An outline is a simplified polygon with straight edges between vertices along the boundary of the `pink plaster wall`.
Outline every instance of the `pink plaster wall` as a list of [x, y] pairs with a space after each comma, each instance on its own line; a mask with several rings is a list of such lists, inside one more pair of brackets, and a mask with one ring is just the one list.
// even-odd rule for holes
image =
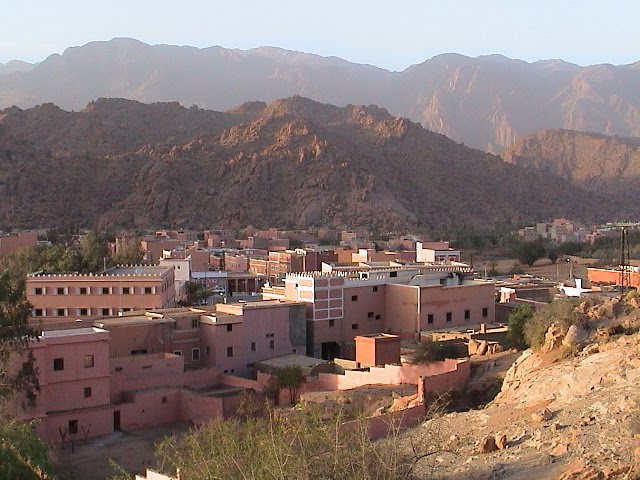
[[[424, 377], [424, 393], [444, 393], [449, 390], [459, 388], [466, 384], [470, 377], [470, 364], [468, 360], [445, 359], [445, 361], [420, 364], [385, 365], [384, 367], [372, 367], [367, 371], [347, 370], [344, 375], [319, 373], [317, 377], [307, 377], [306, 383], [302, 386], [300, 393], [319, 391], [327, 391], [346, 390], [368, 385], [382, 384], [386, 385], [413, 384], [417, 383], [420, 378]], [[258, 372], [256, 381], [265, 386], [271, 376]], [[282, 391], [280, 398], [280, 403], [285, 404], [289, 402], [288, 392]]]
[[126, 402], [114, 406], [112, 410], [119, 410], [121, 413], [121, 428], [124, 430], [133, 430], [175, 422], [179, 417], [181, 397], [181, 391], [177, 389], [165, 388], [133, 392], [128, 394], [123, 398]]
[[[76, 442], [84, 439], [82, 428], [89, 429], [89, 437], [107, 435], [113, 433], [113, 406], [106, 406], [104, 407], [83, 411], [67, 412], [49, 415], [41, 419], [37, 424], [36, 431], [44, 440], [54, 444], [61, 442], [61, 437], [59, 433], [59, 427], [63, 430], [67, 428], [70, 420], [78, 420], [78, 434], [72, 436]], [[67, 434], [66, 441], [69, 441], [71, 437]]]

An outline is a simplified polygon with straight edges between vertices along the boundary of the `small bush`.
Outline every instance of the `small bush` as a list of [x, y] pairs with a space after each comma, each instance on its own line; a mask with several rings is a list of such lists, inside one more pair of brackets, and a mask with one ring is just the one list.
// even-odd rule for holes
[[412, 363], [425, 363], [435, 361], [442, 361], [448, 358], [458, 358], [458, 350], [455, 344], [451, 342], [436, 342], [428, 340], [430, 341], [424, 341], [418, 345], [414, 352], [412, 359]]
[[515, 308], [509, 316], [507, 321], [509, 329], [507, 334], [507, 338], [513, 348], [520, 350], [524, 350], [530, 346], [525, 336], [525, 328], [527, 324], [533, 316], [533, 313], [530, 306], [526, 304], [521, 304]]
[[586, 324], [586, 317], [575, 310], [575, 302], [563, 300], [564, 301], [555, 301], [550, 304], [544, 309], [535, 313], [532, 317], [526, 324], [524, 328], [524, 336], [527, 344], [533, 348], [538, 349], [544, 345], [545, 339], [545, 335], [551, 325], [554, 324], [559, 327], [562, 332], [566, 333], [568, 329], [572, 324], [584, 328]]

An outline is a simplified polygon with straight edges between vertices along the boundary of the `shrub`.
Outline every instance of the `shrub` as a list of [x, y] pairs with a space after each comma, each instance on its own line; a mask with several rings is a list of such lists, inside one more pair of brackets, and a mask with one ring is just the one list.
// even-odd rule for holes
[[439, 342], [428, 340], [429, 341], [424, 341], [418, 345], [414, 351], [412, 358], [412, 363], [425, 363], [433, 361], [442, 361], [448, 358], [458, 358], [458, 350], [456, 346], [453, 342]]
[[511, 345], [513, 347], [519, 350], [523, 350], [529, 347], [530, 345], [525, 336], [525, 328], [527, 324], [533, 316], [533, 313], [530, 306], [526, 304], [521, 304], [515, 308], [509, 316], [507, 322], [509, 329], [507, 334], [507, 338]]
[[526, 322], [524, 329], [524, 335], [526, 343], [534, 349], [538, 349], [544, 345], [545, 339], [545, 335], [551, 325], [556, 324], [564, 334], [571, 325], [576, 325], [584, 328], [586, 321], [586, 317], [576, 311], [574, 301], [561, 300], [552, 302], [544, 309], [533, 314], [532, 318]]

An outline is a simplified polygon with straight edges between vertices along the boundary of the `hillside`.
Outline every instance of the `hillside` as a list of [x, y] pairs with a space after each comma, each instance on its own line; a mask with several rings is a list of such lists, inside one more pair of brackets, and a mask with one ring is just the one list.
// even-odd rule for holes
[[[437, 474], [433, 478], [460, 479], [494, 479], [525, 480], [540, 479], [585, 480], [605, 479], [632, 480], [640, 478], [640, 397], [637, 387], [640, 376], [640, 334], [611, 334], [623, 330], [615, 325], [633, 326], [628, 332], [637, 331], [640, 321], [637, 298], [626, 304], [615, 299], [591, 307], [580, 305], [577, 310], [587, 313], [588, 338], [577, 348], [562, 345], [564, 334], [547, 335], [547, 342], [539, 351], [524, 351], [506, 374], [501, 390], [496, 399], [482, 409], [447, 414], [431, 420], [406, 434], [405, 442], [419, 441], [420, 435], [429, 436], [432, 445], [440, 449], [435, 457], [421, 466], [420, 474], [428, 475], [431, 466]], [[499, 448], [483, 440], [502, 438]]]
[[500, 221], [525, 221], [563, 216], [589, 221], [607, 219], [615, 212], [637, 213], [636, 203], [622, 205], [587, 193], [559, 177], [507, 164], [496, 157], [463, 146], [377, 107], [348, 106], [341, 108], [295, 97], [267, 104], [251, 103], [224, 114], [169, 104], [146, 105], [122, 99], [101, 99], [79, 112], [65, 112], [50, 104], [23, 111], [14, 107], [0, 112], [0, 225], [17, 227], [43, 227], [56, 225], [99, 226], [104, 228], [174, 226], [182, 227], [239, 226], [362, 226], [383, 230], [424, 226], [485, 225]]
[[351, 63], [341, 59], [266, 47], [247, 50], [227, 49], [220, 47], [199, 48], [164, 45], [151, 46], [132, 39], [119, 38], [106, 42], [93, 42], [83, 46], [69, 48], [61, 55], [56, 54], [35, 65], [13, 62], [0, 66], [0, 108], [15, 106], [29, 108], [45, 103], [53, 103], [66, 110], [80, 110], [89, 102], [101, 97], [121, 97], [148, 103], [177, 101], [184, 106], [197, 105], [205, 109], [226, 110], [245, 102], [257, 100], [269, 102], [285, 97], [300, 95], [322, 102], [342, 106], [350, 104], [376, 104], [466, 145], [492, 152], [499, 152], [519, 137], [542, 129], [561, 128], [625, 136], [640, 136], [640, 63], [619, 66], [601, 65], [582, 67], [557, 60], [528, 63], [496, 55], [473, 58], [455, 54], [439, 55], [399, 72], [391, 72], [374, 66]]
[[546, 171], [559, 175], [589, 190], [625, 201], [631, 201], [640, 178], [640, 139], [636, 138], [613, 137], [600, 134], [579, 132], [567, 130], [544, 130], [534, 134], [520, 138], [502, 154], [503, 159], [509, 163]]

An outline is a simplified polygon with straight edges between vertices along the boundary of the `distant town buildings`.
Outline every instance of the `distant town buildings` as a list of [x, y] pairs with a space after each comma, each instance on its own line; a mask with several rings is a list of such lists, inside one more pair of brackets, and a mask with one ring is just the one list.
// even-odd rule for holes
[[38, 242], [38, 233], [33, 231], [31, 232], [23, 232], [4, 235], [0, 235], [0, 257], [5, 256], [20, 250], [35, 246]]

